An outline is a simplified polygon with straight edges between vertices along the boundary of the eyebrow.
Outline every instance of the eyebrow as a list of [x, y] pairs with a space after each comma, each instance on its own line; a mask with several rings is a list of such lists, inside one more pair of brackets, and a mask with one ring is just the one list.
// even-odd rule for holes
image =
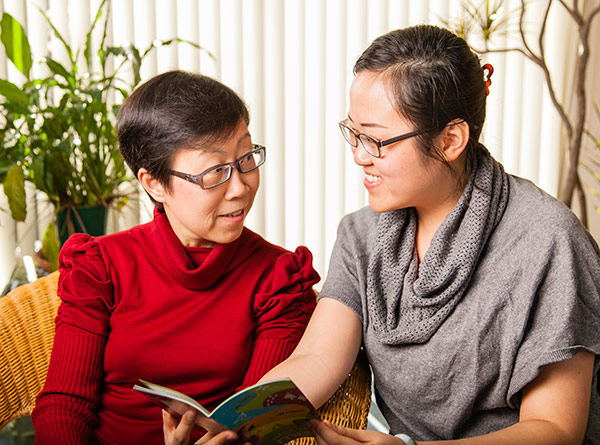
[[[204, 148], [200, 151], [202, 151], [205, 153], [217, 153], [221, 154], [226, 153], [218, 146], [212, 146], [214, 147], [208, 147]], [[237, 146], [240, 146], [242, 142], [246, 139], [250, 137], [250, 133], [248, 132], [247, 132], [240, 137], [237, 142]]]
[[[371, 128], [383, 128], [387, 129], [388, 127], [385, 126], [378, 123], [360, 123], [361, 128], [362, 127]], [[357, 124], [356, 123], [348, 113], [348, 118], [353, 124]]]

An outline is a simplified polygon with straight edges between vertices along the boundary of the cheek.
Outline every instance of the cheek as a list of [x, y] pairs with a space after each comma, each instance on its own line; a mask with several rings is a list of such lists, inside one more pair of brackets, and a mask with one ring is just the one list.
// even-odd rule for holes
[[[255, 170], [256, 174], [255, 174], [248, 178], [247, 182], [246, 183], [248, 186], [253, 197], [255, 196], [259, 187], [260, 183], [260, 176], [258, 172], [258, 170]], [[254, 173], [255, 172], [251, 172], [250, 174]]]
[[396, 156], [383, 159], [377, 159], [375, 163], [375, 160], [373, 163], [377, 170], [380, 175], [387, 181], [394, 181], [400, 178], [405, 177], [407, 173], [411, 171], [411, 167], [408, 165], [407, 160], [400, 156]]
[[178, 188], [171, 197], [171, 205], [177, 208], [184, 213], [189, 214], [191, 218], [197, 218], [204, 214], [208, 214], [216, 212], [218, 210], [218, 206], [222, 200], [222, 194], [211, 191], [206, 191], [197, 186], [190, 184], [193, 187]]
[[423, 160], [422, 156], [414, 150], [398, 151], [383, 159], [374, 159], [374, 164], [382, 176], [389, 181], [401, 181], [410, 178], [416, 179], [421, 178], [428, 174], [428, 169], [431, 167], [426, 160]]

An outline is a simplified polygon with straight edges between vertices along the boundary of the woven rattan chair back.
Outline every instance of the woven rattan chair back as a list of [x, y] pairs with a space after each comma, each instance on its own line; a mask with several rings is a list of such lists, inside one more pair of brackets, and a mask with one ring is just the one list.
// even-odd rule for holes
[[60, 301], [57, 295], [58, 271], [30, 283], [21, 285], [0, 299], [0, 430], [12, 420], [31, 413], [35, 404], [35, 399], [44, 384], [53, 343], [55, 326], [54, 322]]

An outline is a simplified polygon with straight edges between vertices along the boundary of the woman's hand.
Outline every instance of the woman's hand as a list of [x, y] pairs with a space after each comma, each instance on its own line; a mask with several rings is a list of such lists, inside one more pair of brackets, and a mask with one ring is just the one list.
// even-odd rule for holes
[[392, 445], [402, 445], [405, 443], [402, 440], [391, 435], [369, 430], [359, 430], [342, 427], [334, 425], [326, 421], [321, 422], [312, 420], [308, 425], [319, 445], [342, 445], [365, 444]]
[[[180, 421], [174, 416], [163, 410], [163, 428], [165, 445], [187, 445], [191, 443], [190, 434], [195, 424], [196, 414], [194, 411], [188, 411], [182, 416]], [[231, 444], [243, 444], [244, 442], [239, 435], [232, 431], [224, 431], [217, 434], [207, 433], [194, 444], [218, 445]], [[251, 444], [251, 442], [246, 443]]]

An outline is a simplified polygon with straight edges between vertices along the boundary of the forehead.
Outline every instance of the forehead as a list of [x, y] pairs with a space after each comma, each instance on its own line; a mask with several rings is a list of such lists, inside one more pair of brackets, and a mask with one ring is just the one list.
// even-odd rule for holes
[[243, 121], [240, 121], [233, 131], [225, 133], [226, 134], [213, 135], [200, 139], [190, 146], [184, 148], [193, 148], [208, 153], [227, 153], [235, 150], [241, 146], [247, 146], [250, 140], [250, 135], [247, 124]]
[[174, 169], [180, 168], [189, 170], [193, 169], [195, 170], [208, 168], [216, 164], [233, 161], [236, 158], [244, 154], [251, 149], [252, 145], [251, 138], [246, 124], [242, 121], [231, 134], [218, 140], [200, 140], [192, 146], [183, 148], [176, 152], [173, 158], [172, 165]]
[[393, 104], [391, 95], [386, 76], [381, 74], [368, 71], [360, 71], [355, 77], [350, 88], [350, 101], [349, 116], [354, 124], [367, 127], [376, 125], [383, 126], [396, 126], [399, 122], [404, 120], [395, 108]]

